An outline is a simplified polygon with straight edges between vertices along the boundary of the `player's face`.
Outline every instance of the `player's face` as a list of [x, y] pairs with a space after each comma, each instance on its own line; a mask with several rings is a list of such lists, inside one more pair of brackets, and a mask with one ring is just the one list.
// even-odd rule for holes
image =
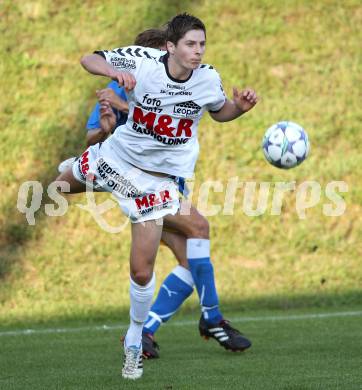
[[205, 51], [206, 39], [205, 34], [203, 30], [190, 30], [177, 42], [177, 46], [168, 41], [168, 49], [171, 55], [173, 55], [174, 60], [181, 66], [187, 69], [196, 69], [200, 64]]

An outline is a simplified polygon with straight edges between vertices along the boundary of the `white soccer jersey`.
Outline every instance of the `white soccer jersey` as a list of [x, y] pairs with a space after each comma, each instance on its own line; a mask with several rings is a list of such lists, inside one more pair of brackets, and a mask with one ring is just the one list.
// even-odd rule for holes
[[167, 53], [156, 49], [146, 48], [135, 46], [94, 52], [103, 56], [109, 64], [113, 65], [116, 69], [132, 73], [135, 77], [137, 83], [135, 89], [128, 94], [129, 111], [127, 123], [120, 126], [108, 140], [117, 154], [130, 163], [141, 169], [187, 178], [192, 177], [199, 152], [199, 146], [197, 136], [197, 130], [198, 124], [205, 110], [212, 111], [219, 111], [223, 106], [226, 99], [218, 73], [210, 65], [201, 65], [193, 71], [187, 80], [175, 80], [169, 73], [167, 65]]

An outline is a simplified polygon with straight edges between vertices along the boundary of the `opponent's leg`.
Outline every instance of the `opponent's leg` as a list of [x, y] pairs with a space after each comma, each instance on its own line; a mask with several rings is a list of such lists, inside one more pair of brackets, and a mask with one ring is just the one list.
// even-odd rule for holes
[[172, 251], [179, 265], [187, 269], [188, 269], [188, 261], [186, 255], [186, 236], [176, 231], [172, 231], [164, 227], [162, 234], [161, 239], [164, 244]]
[[200, 303], [204, 319], [209, 323], [215, 324], [221, 321], [222, 315], [219, 309], [219, 302], [216, 290], [214, 276], [213, 266], [210, 260], [210, 252], [209, 225], [207, 220], [197, 211], [195, 207], [191, 206], [190, 212], [184, 215], [180, 213], [173, 215], [166, 216], [164, 223], [165, 227], [170, 227], [180, 232], [186, 236], [186, 255], [188, 260], [189, 268], [195, 283], [198, 293], [200, 299]]
[[64, 181], [70, 184], [70, 191], [64, 193], [78, 193], [85, 192], [86, 188], [85, 184], [82, 183], [77, 180], [76, 179], [73, 174], [72, 169], [73, 168], [68, 168], [67, 170], [62, 173], [57, 177], [56, 181]]
[[162, 225], [156, 224], [156, 221], [146, 221], [146, 222], [132, 224], [132, 241], [130, 261], [130, 325], [124, 341], [124, 362], [122, 372], [123, 378], [135, 379], [140, 378], [143, 372], [142, 361], [142, 331], [143, 325], [147, 318], [151, 305], [155, 287], [155, 277], [153, 273], [154, 263], [160, 241], [162, 230]]
[[190, 296], [193, 291], [193, 287], [194, 283], [190, 272], [187, 268], [186, 247], [186, 238], [182, 235], [164, 230], [162, 233], [162, 241], [172, 250], [179, 263], [166, 278], [163, 282], [161, 286], [156, 299], [152, 306], [144, 326], [142, 339], [143, 349], [143, 356], [146, 358], [159, 358], [158, 346], [154, 339], [154, 333], [157, 331], [161, 324], [167, 322], [177, 311], [186, 299]]
[[[164, 222], [165, 227], [170, 227], [175, 229], [184, 234], [187, 239], [187, 257], [190, 270], [198, 292], [202, 313], [199, 325], [200, 335], [206, 338], [212, 337], [218, 341], [220, 345], [227, 349], [235, 351], [241, 351], [251, 347], [251, 342], [246, 338], [236, 329], [230, 326], [229, 322], [224, 320], [219, 308], [219, 302], [215, 284], [213, 266], [210, 260], [210, 251], [209, 228], [207, 220], [191, 205], [189, 213], [179, 213], [173, 216], [170, 215], [165, 217]], [[181, 205], [181, 209], [186, 205]]]

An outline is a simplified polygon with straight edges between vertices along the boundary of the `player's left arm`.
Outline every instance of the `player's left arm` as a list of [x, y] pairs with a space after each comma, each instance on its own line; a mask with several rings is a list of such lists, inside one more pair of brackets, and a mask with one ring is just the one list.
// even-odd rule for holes
[[112, 133], [116, 125], [116, 116], [113, 111], [111, 103], [108, 100], [104, 99], [100, 99], [100, 124], [101, 128], [107, 136]]
[[250, 110], [257, 104], [259, 98], [254, 90], [250, 88], [246, 88], [241, 91], [234, 87], [233, 90], [233, 100], [226, 99], [224, 104], [221, 109], [216, 112], [209, 111], [210, 115], [215, 121], [222, 122], [232, 121]]
[[99, 103], [98, 114], [99, 112], [98, 118], [99, 128], [95, 128], [88, 130], [86, 138], [87, 143], [87, 147], [105, 141], [115, 128], [116, 124], [116, 116], [112, 110], [112, 106], [108, 100], [104, 99], [100, 99]]
[[110, 88], [106, 88], [104, 89], [98, 90], [97, 89], [96, 94], [99, 100], [107, 100], [113, 108], [119, 111], [121, 111], [127, 114], [129, 110], [128, 103], [124, 100], [117, 94], [116, 94], [114, 90]]

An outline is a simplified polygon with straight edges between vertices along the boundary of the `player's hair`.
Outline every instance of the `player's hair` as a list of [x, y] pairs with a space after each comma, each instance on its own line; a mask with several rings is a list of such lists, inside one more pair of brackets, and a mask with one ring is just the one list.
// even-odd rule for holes
[[153, 28], [144, 31], [138, 34], [135, 39], [134, 44], [138, 46], [149, 47], [158, 49], [166, 45], [166, 33], [164, 30]]
[[183, 38], [186, 33], [191, 30], [200, 30], [204, 31], [206, 37], [206, 28], [204, 24], [201, 20], [194, 16], [190, 15], [186, 13], [176, 15], [176, 16], [167, 23], [166, 28], [166, 40], [171, 42], [177, 45], [178, 41]]

